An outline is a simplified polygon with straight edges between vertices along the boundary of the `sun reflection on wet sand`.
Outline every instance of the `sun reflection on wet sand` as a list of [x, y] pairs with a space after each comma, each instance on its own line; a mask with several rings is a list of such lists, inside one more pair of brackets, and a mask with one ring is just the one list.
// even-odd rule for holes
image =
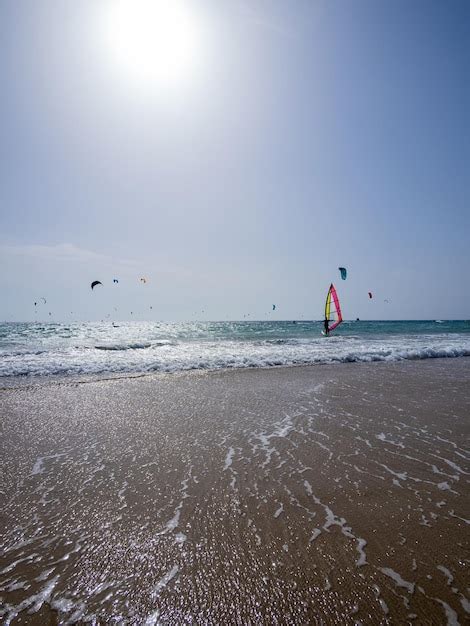
[[466, 536], [468, 532], [468, 416], [470, 412], [470, 359], [330, 366], [165, 375], [78, 384], [46, 384], [2, 390], [3, 451], [0, 578], [1, 617], [7, 625], [17, 617], [64, 621], [127, 619], [131, 623], [182, 623], [192, 620], [207, 623], [345, 623], [418, 620], [463, 623], [468, 619]]

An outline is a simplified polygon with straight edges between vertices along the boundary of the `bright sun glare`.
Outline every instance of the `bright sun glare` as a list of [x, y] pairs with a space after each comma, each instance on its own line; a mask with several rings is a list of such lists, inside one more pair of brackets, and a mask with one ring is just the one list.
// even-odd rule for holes
[[196, 16], [192, 14], [184, 0], [111, 0], [105, 20], [105, 41], [116, 69], [126, 71], [130, 78], [146, 85], [153, 84], [170, 86], [183, 83], [190, 79], [195, 69], [201, 53], [201, 34]]

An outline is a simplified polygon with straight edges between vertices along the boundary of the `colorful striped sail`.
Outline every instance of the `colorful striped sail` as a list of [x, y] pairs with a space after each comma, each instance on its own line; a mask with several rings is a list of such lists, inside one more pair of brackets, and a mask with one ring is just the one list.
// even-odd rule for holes
[[325, 330], [326, 334], [327, 334], [336, 328], [342, 321], [342, 315], [338, 297], [334, 284], [331, 284], [327, 296], [325, 306]]

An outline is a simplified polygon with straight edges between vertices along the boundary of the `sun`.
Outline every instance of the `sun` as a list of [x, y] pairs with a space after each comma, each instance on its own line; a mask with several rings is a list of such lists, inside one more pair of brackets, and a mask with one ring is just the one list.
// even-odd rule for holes
[[129, 78], [144, 85], [173, 86], [189, 81], [200, 60], [202, 38], [198, 19], [190, 10], [187, 2], [183, 0], [112, 0], [107, 6], [104, 22], [104, 39], [106, 48], [116, 70], [127, 74]]

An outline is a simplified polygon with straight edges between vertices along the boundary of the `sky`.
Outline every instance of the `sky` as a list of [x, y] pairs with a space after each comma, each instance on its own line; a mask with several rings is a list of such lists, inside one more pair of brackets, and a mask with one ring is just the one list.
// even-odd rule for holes
[[[133, 48], [148, 35], [142, 31], [130, 39], [123, 26], [116, 26], [120, 0], [2, 0], [0, 10], [0, 321], [96, 319], [111, 313], [115, 319], [187, 320], [192, 319], [321, 319], [329, 282], [335, 281], [346, 319], [470, 319], [470, 210], [470, 106], [468, 70], [470, 47], [470, 4], [465, 0], [381, 0], [180, 0], [183, 20], [159, 12], [144, 20], [157, 35], [143, 52]], [[137, 26], [150, 0], [133, 0]], [[338, 265], [348, 268], [347, 281], [340, 280]], [[38, 311], [34, 304], [42, 295], [48, 302]], [[92, 280], [104, 283], [91, 291]]]

